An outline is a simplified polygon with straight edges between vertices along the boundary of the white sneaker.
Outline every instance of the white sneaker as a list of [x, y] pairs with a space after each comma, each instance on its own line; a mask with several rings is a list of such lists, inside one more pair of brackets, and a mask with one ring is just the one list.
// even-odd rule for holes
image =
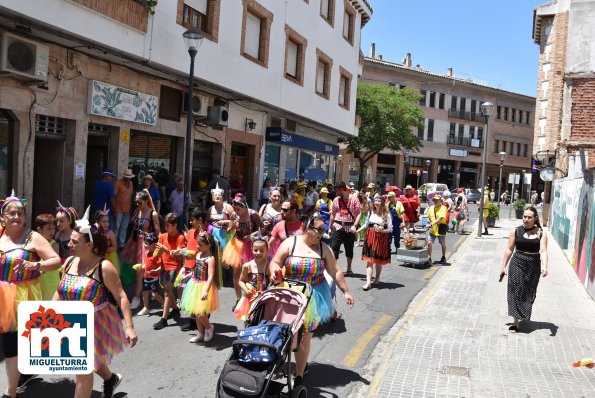
[[150, 313], [148, 308], [144, 307], [142, 310], [137, 313], [138, 316], [142, 316], [149, 315], [149, 313]]
[[205, 330], [204, 338], [204, 342], [209, 342], [212, 340], [214, 333], [214, 325], [211, 325], [211, 328]]
[[130, 306], [131, 309], [137, 309], [140, 305], [141, 303], [139, 298], [135, 296], [132, 300]]
[[[204, 341], [204, 338], [202, 334], [198, 333], [197, 334], [197, 335], [189, 339], [189, 342], [194, 343], [198, 343]], [[205, 333], [206, 335], [206, 330]]]

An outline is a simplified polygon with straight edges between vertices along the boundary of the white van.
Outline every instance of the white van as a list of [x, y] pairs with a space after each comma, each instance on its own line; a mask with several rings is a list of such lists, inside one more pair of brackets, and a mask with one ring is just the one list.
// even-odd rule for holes
[[436, 183], [427, 183], [422, 185], [419, 189], [419, 193], [425, 192], [425, 196], [427, 199], [428, 203], [431, 203], [434, 194], [438, 194], [442, 195], [444, 191], [448, 190], [448, 186], [446, 184]]

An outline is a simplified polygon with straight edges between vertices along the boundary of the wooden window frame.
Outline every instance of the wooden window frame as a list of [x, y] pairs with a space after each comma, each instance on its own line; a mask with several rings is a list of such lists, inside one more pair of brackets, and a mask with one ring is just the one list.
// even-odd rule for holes
[[[349, 43], [353, 46], [354, 44], [355, 21], [356, 19], [356, 12], [348, 1], [344, 0], [344, 12], [350, 16], [350, 20], [348, 30], [348, 37], [344, 37], [344, 30], [342, 33], [343, 38]], [[343, 23], [344, 25], [344, 18]]]
[[[338, 105], [346, 110], [350, 110], [351, 98], [351, 92], [352, 74], [344, 68], [340, 66], [339, 69], [339, 92]], [[344, 78], [346, 81], [346, 85], [344, 95], [344, 104], [341, 104], [341, 97], [340, 93], [341, 91], [340, 86], [341, 88], [341, 83]]]
[[[285, 39], [284, 67], [284, 71], [283, 73], [285, 78], [303, 87], [304, 80], [305, 60], [307, 44], [307, 39], [301, 35], [296, 31], [289, 26], [285, 24], [286, 41]], [[288, 66], [287, 62], [288, 60], [288, 41], [291, 41], [298, 45], [297, 64], [297, 76], [295, 77], [287, 74]]]
[[321, 18], [327, 22], [331, 27], [334, 27], [335, 7], [335, 0], [328, 0], [328, 5], [329, 3], [328, 10], [328, 15], [326, 18], [323, 14], [322, 11], [322, 0], [320, 3], [320, 14]]
[[[268, 69], [269, 50], [270, 44], [270, 35], [273, 18], [273, 14], [259, 3], [254, 0], [243, 0], [243, 9], [242, 24], [241, 39], [240, 54], [244, 57]], [[262, 20], [261, 21], [261, 26], [259, 46], [259, 57], [257, 58], [245, 53], [246, 23], [248, 12]]]
[[[316, 50], [316, 77], [314, 86], [316, 94], [328, 100], [330, 99], [330, 84], [332, 77], [332, 68], [333, 60], [325, 53], [318, 48]], [[323, 83], [323, 92], [319, 92], [316, 86], [318, 79], [318, 62], [322, 62], [325, 66], [325, 79]]]
[[[220, 13], [221, 0], [208, 0], [206, 19], [206, 25], [205, 29], [201, 29], [205, 38], [216, 43], [218, 42], [218, 37]], [[184, 9], [185, 5], [184, 0], [178, 0], [176, 22], [179, 25], [188, 28], [188, 25], [184, 24]]]

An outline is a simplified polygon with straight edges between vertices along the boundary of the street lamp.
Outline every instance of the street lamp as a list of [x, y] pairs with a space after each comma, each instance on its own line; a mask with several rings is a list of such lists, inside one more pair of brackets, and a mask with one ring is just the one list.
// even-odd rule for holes
[[[342, 180], [341, 171], [342, 173], [342, 164], [343, 156], [340, 154], [339, 154], [336, 159], [337, 161], [337, 165], [335, 169], [335, 179], [334, 177], [335, 182]], [[339, 178], [337, 180], [337, 174], [338, 174]], [[338, 169], [338, 173], [337, 173], [337, 169]]]
[[481, 175], [481, 192], [482, 196], [480, 199], [479, 217], [478, 226], [477, 237], [482, 237], [483, 215], [484, 204], [485, 186], [486, 165], [487, 161], [487, 146], [488, 136], [489, 118], [494, 111], [495, 105], [489, 102], [486, 102], [481, 105], [481, 109], [482, 113], [485, 117], [486, 131], [485, 137], [483, 139], [483, 155]]
[[[403, 156], [404, 176], [403, 184], [401, 185], [406, 185], [407, 175], [408, 177], [409, 161], [409, 152], [406, 148], [402, 150]], [[397, 182], [396, 180], [395, 183]]]
[[417, 184], [416, 189], [419, 189], [419, 180], [421, 175], [421, 171], [418, 169], [416, 173], [417, 175]]
[[199, 45], [203, 38], [203, 35], [201, 31], [197, 29], [189, 29], [182, 34], [190, 57], [190, 67], [188, 92], [186, 105], [187, 107], [187, 123], [185, 149], [185, 159], [184, 163], [185, 167], [184, 176], [185, 183], [184, 194], [184, 213], [182, 218], [183, 225], [187, 225], [189, 205], [189, 195], [191, 188], [191, 170], [192, 132], [192, 121], [193, 91], [194, 63], [195, 57], [197, 53]]
[[[499, 153], [500, 159], [500, 164], [498, 191], [498, 199], [497, 197], [498, 205], [498, 211], [499, 209], [500, 211], [501, 192], [502, 174], [503, 164], [507, 157], [507, 153], [505, 152], [501, 152]], [[499, 215], [499, 211], [498, 212]]]
[[427, 168], [426, 182], [428, 182], [430, 179], [430, 169], [432, 162], [431, 160], [427, 159], [425, 163]]

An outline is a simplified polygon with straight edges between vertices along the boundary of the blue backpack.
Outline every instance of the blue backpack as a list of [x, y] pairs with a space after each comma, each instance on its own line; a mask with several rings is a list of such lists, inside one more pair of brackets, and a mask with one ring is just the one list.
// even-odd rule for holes
[[[234, 344], [234, 349], [238, 349], [237, 353], [238, 361], [244, 363], [274, 363], [277, 359], [277, 351], [280, 351], [289, 334], [289, 324], [263, 320], [259, 325], [249, 327], [236, 333], [239, 341], [254, 341], [256, 344], [244, 343]], [[264, 345], [257, 343], [266, 343]]]

